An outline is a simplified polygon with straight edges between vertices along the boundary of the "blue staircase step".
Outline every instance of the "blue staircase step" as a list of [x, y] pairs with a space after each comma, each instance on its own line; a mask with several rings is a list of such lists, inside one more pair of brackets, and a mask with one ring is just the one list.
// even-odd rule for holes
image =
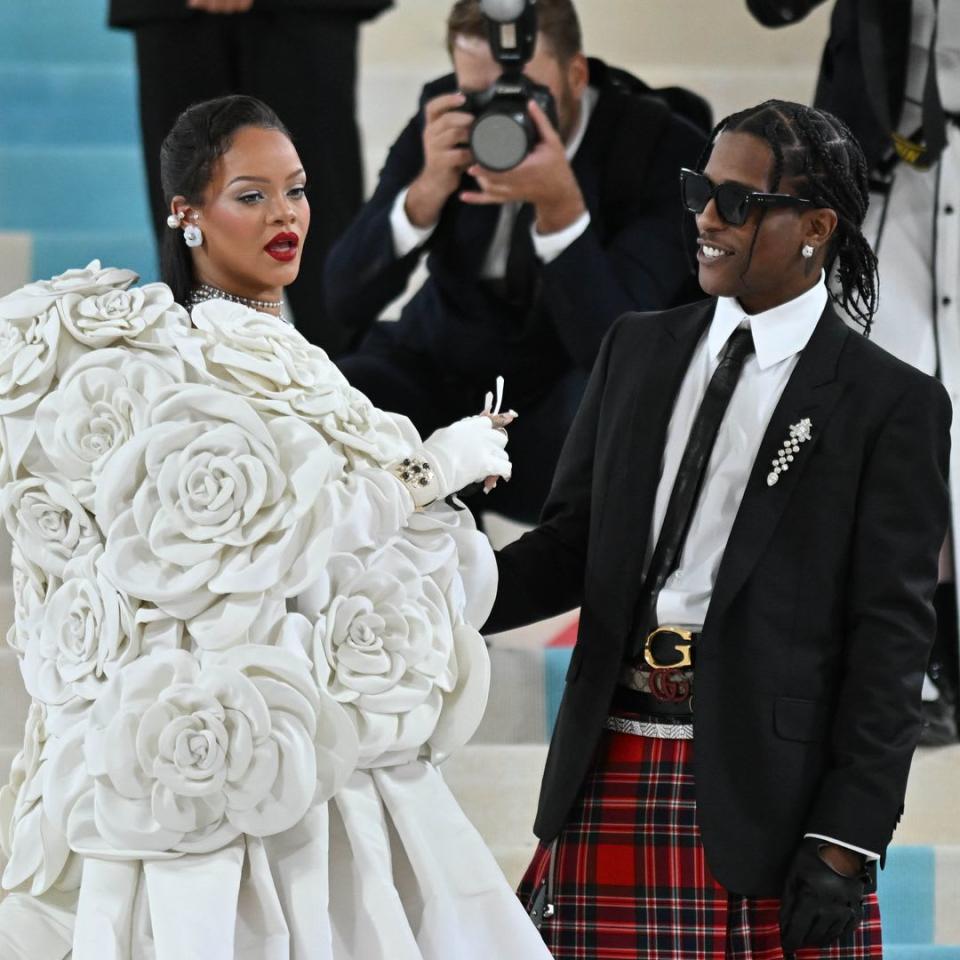
[[930, 846], [894, 845], [889, 848], [885, 869], [879, 872], [878, 890], [883, 928], [884, 944], [933, 944], [935, 937], [935, 907], [936, 859], [934, 848]]
[[127, 145], [139, 142], [139, 129], [136, 101], [136, 82], [132, 66], [103, 66], [92, 64], [36, 64], [22, 61], [0, 64], [0, 143], [6, 146], [72, 144]]
[[108, 229], [128, 232], [148, 229], [149, 221], [143, 163], [139, 146], [130, 145], [125, 147], [0, 147], [0, 229], [17, 230], [37, 230]]
[[152, 282], [160, 279], [153, 235], [148, 231], [137, 232], [97, 231], [38, 231], [33, 236], [33, 263], [32, 272], [35, 277], [48, 277], [56, 275], [70, 268], [84, 265], [93, 259], [100, 259], [103, 264], [132, 269], [138, 273], [143, 283]]
[[27, 52], [33, 62], [59, 63], [80, 61], [101, 64], [126, 65], [133, 61], [132, 37], [125, 31], [106, 29], [107, 3], [103, 0], [1, 0], [0, 5], [0, 61], [22, 60]]
[[885, 942], [883, 948], [884, 960], [960, 960], [960, 946], [941, 945], [891, 944]]

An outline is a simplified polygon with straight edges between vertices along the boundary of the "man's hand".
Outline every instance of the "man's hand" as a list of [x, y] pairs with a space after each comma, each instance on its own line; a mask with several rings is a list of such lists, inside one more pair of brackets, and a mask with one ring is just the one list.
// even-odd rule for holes
[[791, 864], [781, 901], [780, 916], [781, 937], [784, 954], [789, 956], [802, 947], [828, 945], [855, 929], [862, 917], [862, 900], [867, 891], [869, 878], [861, 857], [854, 852], [815, 838], [805, 838]]
[[566, 155], [564, 144], [547, 117], [532, 99], [528, 104], [529, 113], [537, 127], [540, 139], [534, 150], [514, 169], [500, 173], [489, 171], [475, 163], [468, 171], [476, 179], [482, 191], [464, 191], [459, 195], [462, 202], [474, 204], [501, 204], [509, 202], [527, 202], [535, 206], [537, 232], [541, 234], [554, 233], [572, 225], [586, 210], [584, 198]]
[[254, 0], [186, 0], [188, 9], [214, 14], [226, 14], [243, 13], [249, 11], [253, 5]]
[[407, 217], [414, 226], [425, 228], [435, 224], [446, 201], [458, 187], [462, 175], [472, 161], [472, 152], [466, 146], [474, 116], [460, 109], [466, 101], [462, 93], [440, 95], [425, 104], [425, 125], [423, 133], [424, 167], [409, 189], [404, 207]]

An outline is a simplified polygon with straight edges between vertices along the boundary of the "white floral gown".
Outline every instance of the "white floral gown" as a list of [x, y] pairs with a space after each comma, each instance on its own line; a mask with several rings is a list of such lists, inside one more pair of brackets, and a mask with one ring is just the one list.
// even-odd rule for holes
[[485, 846], [450, 795], [435, 764], [471, 737], [485, 706], [490, 665], [478, 630], [491, 606], [497, 575], [490, 550], [467, 513], [440, 503], [420, 513], [388, 467], [421, 444], [409, 421], [379, 411], [349, 386], [323, 353], [277, 319], [219, 299], [200, 304], [190, 318], [161, 283], [135, 287], [135, 274], [94, 263], [0, 299], [0, 507], [14, 546], [15, 623], [9, 634], [32, 702], [23, 746], [0, 798], [0, 845], [6, 858], [0, 904], [1, 960], [344, 960], [531, 960], [549, 956]]

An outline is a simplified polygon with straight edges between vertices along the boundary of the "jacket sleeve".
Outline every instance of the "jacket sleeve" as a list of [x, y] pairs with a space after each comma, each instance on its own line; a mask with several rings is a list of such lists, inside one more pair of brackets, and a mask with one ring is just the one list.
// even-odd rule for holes
[[387, 305], [402, 294], [412, 273], [418, 264], [424, 248], [416, 248], [403, 258], [396, 257], [390, 221], [390, 212], [397, 195], [415, 179], [423, 165], [420, 115], [410, 121], [390, 150], [374, 193], [328, 255], [325, 268], [325, 285], [328, 309], [333, 320], [352, 330], [366, 329]]
[[826, 0], [747, 0], [748, 9], [761, 24], [770, 27], [785, 26], [803, 19], [814, 9], [822, 4]]
[[932, 600], [938, 577], [938, 558], [947, 527], [950, 403], [943, 386], [928, 377], [906, 391], [888, 413], [862, 473], [847, 593], [843, 678], [828, 743], [829, 764], [818, 789], [804, 832], [834, 837], [850, 845], [883, 853], [901, 813], [911, 758], [919, 737], [921, 688], [936, 627]]
[[679, 172], [682, 167], [695, 167], [706, 138], [687, 122], [673, 118], [656, 148], [653, 160], [641, 174], [647, 185], [625, 225], [604, 244], [593, 224], [555, 259], [543, 267], [543, 294], [549, 316], [569, 356], [578, 367], [589, 372], [596, 359], [601, 342], [616, 318], [629, 311], [652, 311], [674, 306], [685, 285], [692, 282], [692, 268], [683, 231], [683, 213], [679, 197]]
[[610, 358], [619, 324], [615, 324], [604, 341], [578, 411], [562, 450], [539, 525], [497, 553], [499, 580], [497, 599], [483, 631], [494, 633], [542, 620], [579, 606], [582, 600], [590, 525], [594, 460]]

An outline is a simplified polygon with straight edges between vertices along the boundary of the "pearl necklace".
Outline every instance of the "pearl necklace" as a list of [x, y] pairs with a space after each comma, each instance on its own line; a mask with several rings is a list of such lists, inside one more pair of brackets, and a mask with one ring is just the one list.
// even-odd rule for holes
[[272, 301], [251, 299], [229, 293], [206, 283], [200, 283], [189, 292], [187, 305], [190, 309], [199, 304], [214, 299], [222, 299], [245, 306], [258, 311], [264, 311], [278, 310], [280, 319], [288, 322], [282, 311], [283, 300]]

